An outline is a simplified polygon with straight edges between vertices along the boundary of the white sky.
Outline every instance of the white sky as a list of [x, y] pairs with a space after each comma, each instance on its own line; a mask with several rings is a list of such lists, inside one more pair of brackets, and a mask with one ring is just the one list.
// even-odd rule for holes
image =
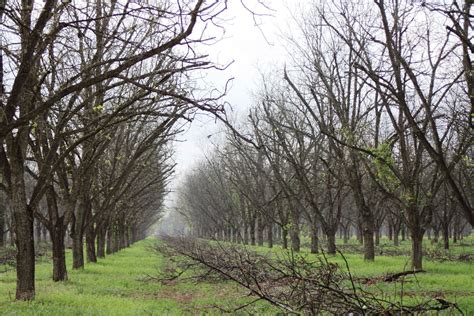
[[[228, 21], [224, 22], [226, 24], [224, 38], [217, 43], [209, 47], [209, 53], [212, 60], [224, 64], [235, 61], [226, 71], [214, 71], [206, 74], [206, 81], [219, 88], [223, 87], [229, 78], [233, 78], [232, 87], [224, 99], [232, 106], [233, 112], [230, 116], [235, 117], [245, 115], [253, 100], [252, 95], [260, 76], [259, 70], [275, 67], [283, 67], [285, 59], [285, 51], [279, 34], [286, 33], [290, 17], [287, 7], [290, 2], [293, 7], [299, 1], [291, 0], [270, 0], [266, 3], [275, 11], [271, 12], [260, 7], [259, 12], [271, 13], [272, 16], [258, 17], [259, 26], [256, 26], [252, 15], [236, 0], [230, 0], [229, 8], [224, 17]], [[193, 122], [188, 130], [177, 139], [181, 141], [175, 144], [175, 159], [177, 163], [176, 176], [171, 185], [173, 191], [186, 173], [196, 162], [203, 158], [205, 152], [211, 148], [211, 141], [218, 139], [218, 134], [208, 139], [208, 135], [215, 134], [220, 130], [220, 126], [210, 117], [201, 116]], [[172, 206], [173, 194], [168, 197], [168, 206]], [[245, 5], [255, 3], [255, 0], [246, 0]]]

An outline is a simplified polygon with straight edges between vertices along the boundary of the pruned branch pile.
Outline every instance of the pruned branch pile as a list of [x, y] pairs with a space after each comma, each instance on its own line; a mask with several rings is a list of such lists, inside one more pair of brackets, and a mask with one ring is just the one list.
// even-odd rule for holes
[[[289, 313], [314, 315], [322, 313], [364, 315], [394, 315], [451, 309], [458, 310], [456, 305], [446, 301], [430, 300], [414, 306], [409, 306], [388, 301], [373, 293], [364, 290], [360, 284], [352, 277], [347, 262], [344, 270], [340, 268], [338, 264], [328, 262], [324, 256], [312, 261], [306, 256], [292, 252], [265, 254], [252, 251], [243, 246], [198, 240], [187, 238], [178, 238], [164, 237], [156, 249], [159, 253], [174, 260], [177, 264], [182, 264], [186, 270], [192, 264], [198, 264], [200, 268], [195, 276], [198, 280], [222, 278], [234, 281], [251, 292], [257, 299], [266, 301]], [[176, 277], [176, 270], [174, 276], [159, 278], [164, 280]]]

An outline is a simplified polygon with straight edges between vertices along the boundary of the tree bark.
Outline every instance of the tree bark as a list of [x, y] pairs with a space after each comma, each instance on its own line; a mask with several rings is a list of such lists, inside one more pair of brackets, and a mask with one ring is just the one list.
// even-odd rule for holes
[[443, 226], [443, 239], [444, 249], [448, 250], [449, 248], [449, 224], [444, 223], [442, 226]]
[[67, 228], [64, 222], [65, 220], [64, 215], [59, 217], [59, 210], [53, 185], [51, 183], [46, 192], [46, 199], [48, 208], [49, 222], [47, 227], [50, 233], [52, 244], [53, 266], [53, 281], [64, 281], [68, 279], [67, 274], [65, 251], [65, 244], [64, 242]]
[[350, 231], [350, 225], [345, 226], [347, 227], [343, 227], [343, 242], [344, 244], [348, 244]]
[[255, 224], [256, 224], [255, 218], [253, 217], [250, 224], [250, 242], [252, 246], [255, 246], [256, 244]]
[[293, 251], [299, 252], [300, 250], [300, 237], [299, 216], [296, 212], [292, 212], [292, 220], [290, 229], [290, 233], [291, 247]]
[[259, 215], [257, 219], [257, 242], [258, 246], [263, 246], [264, 238], [264, 233], [263, 233], [265, 226], [263, 222], [263, 216], [261, 215]]
[[98, 261], [97, 260], [95, 244], [95, 239], [96, 235], [93, 228], [89, 227], [86, 232], [86, 243], [87, 261], [90, 262], [94, 263]]
[[375, 257], [374, 234], [374, 219], [371, 213], [368, 209], [362, 209], [363, 231], [364, 258], [363, 260], [374, 261]]
[[[35, 259], [33, 210], [27, 204], [24, 176], [24, 169], [21, 148], [14, 144], [8, 153], [14, 157], [10, 157], [11, 169], [11, 173], [10, 198], [13, 215], [13, 219], [15, 231], [15, 242], [17, 250], [16, 259], [17, 282], [16, 295], [16, 300], [30, 300], [34, 299], [35, 293]], [[13, 140], [12, 143], [17, 143]]]
[[273, 227], [272, 223], [269, 223], [267, 226], [268, 231], [267, 232], [267, 239], [268, 246], [269, 248], [273, 248]]
[[288, 229], [284, 228], [282, 228], [282, 245], [283, 249], [288, 249]]
[[380, 228], [376, 228], [375, 231], [375, 245], [378, 245], [376, 246], [380, 245]]
[[246, 245], [248, 245], [249, 241], [249, 228], [246, 222], [243, 227], [243, 243]]
[[36, 220], [35, 223], [35, 228], [34, 226], [35, 234], [35, 241], [38, 245], [41, 241], [41, 238], [42, 226], [40, 221], [38, 220]]
[[399, 246], [399, 232], [400, 234], [399, 230], [401, 229], [397, 228], [394, 228], [393, 235], [393, 242], [394, 246]]
[[106, 254], [112, 254], [113, 252], [113, 231], [112, 226], [111, 224], [107, 230], [106, 241]]
[[73, 269], [79, 269], [84, 268], [84, 262], [83, 243], [84, 245], [83, 239], [83, 235], [78, 233], [77, 234], [73, 234], [72, 239], [72, 245], [73, 265]]
[[336, 230], [329, 230], [326, 232], [327, 240], [328, 254], [335, 255], [336, 253]]
[[97, 241], [97, 257], [102, 258], [106, 257], [105, 256], [106, 240], [106, 229], [102, 227], [99, 230], [98, 228]]
[[7, 209], [6, 204], [6, 200], [3, 192], [0, 192], [0, 247], [6, 246], [5, 245], [5, 227], [6, 209]]
[[53, 258], [53, 281], [64, 281], [68, 279], [66, 263], [64, 238], [66, 230], [63, 222], [65, 218], [61, 217], [56, 221], [56, 223], [52, 229], [53, 231], [49, 234], [51, 235]]
[[313, 253], [318, 253], [319, 251], [319, 242], [317, 225], [315, 224], [311, 224], [311, 239], [310, 252]]
[[412, 230], [411, 237], [412, 241], [412, 266], [413, 270], [417, 271], [418, 270], [422, 270], [422, 250], [423, 232], [421, 229], [414, 227]]

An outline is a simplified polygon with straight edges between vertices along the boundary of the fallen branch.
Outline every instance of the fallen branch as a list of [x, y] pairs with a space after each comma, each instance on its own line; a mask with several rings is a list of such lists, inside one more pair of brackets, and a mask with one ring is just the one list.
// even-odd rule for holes
[[[254, 252], [245, 247], [232, 244], [220, 244], [216, 242], [208, 242], [186, 238], [168, 238], [164, 238], [156, 250], [169, 258], [179, 258], [199, 264], [200, 268], [195, 280], [203, 280], [221, 278], [232, 281], [249, 290], [252, 296], [257, 297], [253, 302], [264, 300], [288, 313], [295, 314], [309, 314], [314, 315], [324, 313], [334, 314], [379, 315], [393, 315], [444, 310], [457, 308], [457, 305], [443, 300], [430, 300], [414, 306], [409, 306], [383, 299], [383, 295], [372, 293], [365, 290], [351, 275], [347, 261], [344, 257], [347, 271], [342, 271], [337, 264], [330, 263], [324, 255], [316, 260], [309, 260], [304, 256], [290, 251], [270, 255]], [[404, 275], [414, 274], [413, 270], [397, 273], [383, 278], [389, 280], [395, 280]], [[240, 307], [234, 310], [241, 310], [252, 303]], [[178, 265], [180, 260], [174, 260]]]
[[398, 273], [387, 275], [384, 277], [383, 281], [386, 282], [392, 282], [397, 281], [400, 277], [414, 274], [419, 273], [424, 273], [427, 271], [423, 270], [415, 270], [413, 271], [403, 271]]

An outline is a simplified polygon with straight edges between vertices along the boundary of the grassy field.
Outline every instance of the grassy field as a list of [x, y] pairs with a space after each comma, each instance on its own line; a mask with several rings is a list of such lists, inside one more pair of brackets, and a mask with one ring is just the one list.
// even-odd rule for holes
[[[253, 299], [247, 296], [248, 292], [231, 283], [197, 283], [187, 280], [179, 280], [163, 286], [159, 282], [147, 280], [149, 276], [155, 276], [166, 267], [164, 258], [149, 249], [156, 242], [150, 238], [94, 264], [87, 264], [85, 270], [69, 271], [70, 282], [55, 283], [51, 280], [52, 268], [48, 259], [37, 264], [36, 300], [32, 302], [17, 302], [13, 301], [15, 290], [15, 271], [4, 272], [0, 266], [0, 315], [165, 315], [188, 314], [220, 314], [221, 310], [216, 305], [222, 308], [233, 309]], [[404, 300], [413, 302], [432, 297], [441, 297], [457, 303], [467, 315], [474, 315], [474, 272], [473, 263], [424, 261], [426, 273], [407, 278], [403, 283]], [[370, 277], [392, 272], [399, 272], [409, 267], [408, 256], [378, 256], [373, 263], [364, 262], [359, 254], [349, 253], [345, 255], [350, 265], [352, 273], [357, 276]], [[370, 291], [384, 291], [391, 299], [400, 300], [401, 283], [382, 283], [369, 286]], [[273, 314], [278, 311], [264, 302], [245, 309], [245, 313]], [[451, 254], [474, 253], [473, 241], [468, 239], [458, 246], [452, 247]], [[340, 256], [329, 257], [330, 261], [337, 262], [341, 267], [345, 264]], [[261, 251], [269, 251], [266, 247], [256, 247]], [[280, 252], [280, 248], [276, 247], [271, 251]], [[402, 244], [401, 249], [408, 248], [407, 244]], [[68, 253], [68, 267], [71, 261]], [[303, 251], [304, 255], [314, 256]]]
[[[211, 311], [217, 315], [221, 311], [213, 305], [218, 305], [224, 308], [236, 307], [249, 301], [245, 291], [241, 290], [231, 283], [223, 284], [202, 283], [196, 284], [190, 281], [180, 281], [175, 284], [161, 285], [155, 281], [146, 281], [148, 276], [156, 276], [164, 266], [164, 259], [149, 249], [156, 241], [148, 239], [137, 243], [131, 247], [104, 259], [95, 264], [87, 264], [84, 270], [75, 271], [69, 270], [69, 281], [61, 283], [56, 283], [51, 280], [52, 274], [52, 267], [49, 261], [37, 264], [36, 283], [36, 299], [32, 302], [15, 302], [15, 271], [0, 273], [0, 315], [167, 315], [203, 313]], [[250, 311], [257, 312], [269, 311], [268, 306], [260, 304]], [[68, 268], [72, 259], [68, 253]]]

